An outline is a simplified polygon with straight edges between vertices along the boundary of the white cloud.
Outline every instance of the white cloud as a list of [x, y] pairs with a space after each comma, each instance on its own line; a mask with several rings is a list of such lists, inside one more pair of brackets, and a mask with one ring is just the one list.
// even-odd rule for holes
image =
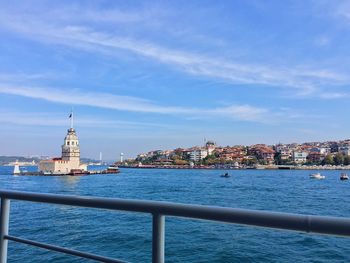
[[144, 113], [171, 114], [183, 115], [206, 116], [226, 117], [238, 120], [264, 122], [265, 117], [264, 115], [268, 113], [268, 110], [247, 105], [235, 105], [226, 107], [210, 109], [163, 106], [159, 105], [147, 100], [139, 98], [127, 96], [122, 96], [106, 93], [94, 93], [81, 91], [76, 89], [64, 90], [60, 90], [51, 88], [14, 86], [0, 83], [0, 93], [21, 96], [36, 99], [40, 99], [56, 103], [60, 103], [72, 105], [80, 105], [125, 111]]
[[303, 66], [282, 67], [278, 66], [260, 65], [239, 62], [226, 59], [221, 59], [216, 56], [207, 56], [192, 52], [167, 48], [156, 44], [135, 39], [120, 36], [117, 31], [107, 33], [95, 30], [90, 27], [75, 26], [72, 18], [72, 24], [66, 21], [64, 24], [55, 24], [45, 23], [39, 19], [32, 17], [21, 16], [16, 18], [10, 15], [5, 15], [0, 16], [0, 23], [4, 27], [33, 39], [49, 43], [56, 43], [75, 48], [96, 52], [106, 53], [111, 55], [115, 55], [122, 50], [166, 64], [193, 75], [216, 79], [222, 81], [239, 84], [254, 84], [278, 87], [290, 87], [298, 89], [299, 94], [309, 94], [314, 92], [317, 86], [329, 84], [343, 84], [349, 81], [348, 77], [326, 69], [313, 69], [309, 67]]
[[319, 97], [323, 99], [343, 99], [350, 98], [350, 93], [344, 92], [323, 92], [319, 94]]

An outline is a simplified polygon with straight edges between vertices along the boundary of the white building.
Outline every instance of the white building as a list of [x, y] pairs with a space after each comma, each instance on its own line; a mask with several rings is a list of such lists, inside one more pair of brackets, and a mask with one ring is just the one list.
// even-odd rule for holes
[[296, 163], [305, 163], [307, 160], [308, 153], [306, 152], [300, 152], [294, 151], [292, 155], [293, 161]]
[[[79, 141], [74, 128], [73, 127], [73, 121], [71, 121], [71, 127], [68, 131], [66, 136], [64, 140], [64, 144], [62, 146], [62, 156], [59, 158], [55, 158], [47, 160], [43, 160], [38, 163], [39, 171], [44, 173], [61, 174], [67, 174], [72, 172], [72, 170], [80, 170], [87, 171], [87, 164], [80, 164], [80, 152]], [[72, 113], [70, 116], [72, 117]]]
[[310, 153], [318, 153], [324, 155], [331, 153], [331, 149], [326, 147], [314, 147], [316, 148], [311, 148], [310, 151]]
[[196, 162], [201, 160], [205, 158], [208, 154], [208, 153], [207, 149], [196, 149], [192, 150], [189, 154], [190, 154], [190, 160], [191, 160]]

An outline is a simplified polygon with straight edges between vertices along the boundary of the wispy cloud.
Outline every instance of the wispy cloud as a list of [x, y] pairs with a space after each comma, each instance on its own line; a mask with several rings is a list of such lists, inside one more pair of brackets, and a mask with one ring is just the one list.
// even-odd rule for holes
[[300, 94], [308, 94], [314, 92], [318, 86], [330, 84], [344, 84], [350, 80], [347, 76], [325, 69], [315, 69], [305, 66], [285, 66], [261, 65], [253, 63], [245, 63], [237, 61], [224, 59], [217, 56], [212, 56], [202, 55], [196, 52], [172, 49], [149, 42], [121, 36], [117, 32], [109, 33], [105, 31], [99, 31], [91, 27], [74, 25], [74, 19], [58, 25], [56, 24], [45, 23], [37, 18], [24, 16], [16, 17], [3, 14], [0, 19], [0, 26], [25, 35], [30, 38], [48, 43], [56, 43], [75, 48], [83, 49], [88, 51], [106, 53], [110, 55], [116, 55], [118, 51], [122, 50], [163, 63], [182, 71], [192, 75], [215, 79], [237, 84], [253, 84], [277, 87], [288, 87], [296, 88]]
[[344, 1], [339, 1], [335, 6], [334, 4], [332, 9], [334, 12], [334, 7], [335, 9], [335, 10], [334, 14], [343, 18], [349, 22], [350, 22], [350, 1], [346, 0]]
[[10, 73], [12, 74], [5, 73], [1, 73], [0, 76], [0, 81], [5, 82], [14, 82], [18, 81], [23, 82], [37, 80], [46, 79], [50, 78], [57, 77], [57, 73], [53, 74], [47, 73], [26, 74], [28, 73], [17, 72], [19, 73]]
[[[64, 115], [53, 112], [48, 113], [38, 112], [25, 112], [4, 111], [0, 113], [0, 123], [5, 123], [18, 125], [39, 126], [49, 126], [66, 127], [69, 121], [67, 115]], [[80, 127], [94, 127], [105, 128], [123, 130], [128, 129], [147, 128], [151, 128], [174, 129], [179, 127], [174, 125], [156, 123], [148, 122], [143, 122], [129, 121], [101, 118], [102, 117], [97, 118], [90, 116], [81, 116], [81, 114], [75, 123]]]
[[178, 107], [164, 106], [158, 105], [148, 100], [135, 97], [126, 96], [122, 96], [106, 93], [98, 93], [86, 92], [75, 89], [65, 89], [60, 90], [52, 88], [14, 86], [12, 85], [0, 84], [0, 93], [21, 96], [36, 99], [44, 100], [56, 103], [60, 103], [72, 105], [80, 105], [103, 108], [117, 110], [144, 113], [171, 114], [186, 115], [207, 116], [226, 117], [238, 120], [262, 122], [265, 122], [265, 116], [268, 112], [268, 110], [263, 108], [259, 108], [247, 105], [234, 105], [226, 107], [209, 109]]
[[319, 97], [323, 99], [346, 99], [350, 98], [350, 93], [348, 92], [323, 92], [319, 94]]

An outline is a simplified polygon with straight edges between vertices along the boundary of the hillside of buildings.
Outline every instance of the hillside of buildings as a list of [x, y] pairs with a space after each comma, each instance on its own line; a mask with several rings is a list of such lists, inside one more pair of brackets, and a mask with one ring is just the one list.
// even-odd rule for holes
[[258, 165], [350, 165], [350, 140], [344, 140], [342, 141], [312, 142], [297, 144], [299, 143], [284, 144], [280, 143], [275, 145], [258, 144], [249, 146], [240, 145], [230, 146], [218, 146], [213, 141], [209, 141], [203, 146], [197, 146], [189, 148], [178, 148], [171, 150], [155, 150], [145, 153], [139, 154], [135, 160], [128, 160], [129, 165], [145, 166], [150, 165], [170, 165], [183, 166], [196, 165], [213, 166], [228, 165], [240, 167], [248, 167]]

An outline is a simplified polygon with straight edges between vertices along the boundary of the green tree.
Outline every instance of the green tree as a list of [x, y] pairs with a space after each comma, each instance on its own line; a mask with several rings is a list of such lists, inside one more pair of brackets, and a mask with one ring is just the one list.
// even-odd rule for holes
[[334, 164], [336, 165], [340, 165], [344, 164], [344, 155], [342, 153], [338, 153], [334, 156], [333, 161], [334, 159]]
[[345, 157], [344, 155], [344, 160], [343, 164], [346, 165], [350, 165], [350, 156], [346, 155]]
[[334, 163], [333, 156], [330, 154], [328, 154], [328, 156], [327, 154], [322, 162], [322, 165], [333, 165]]
[[280, 165], [282, 164], [281, 153], [280, 152], [276, 152], [275, 157], [274, 155], [275, 164]]
[[254, 158], [246, 159], [243, 161], [244, 164], [249, 166], [254, 165], [258, 163], [258, 159], [257, 161], [256, 157], [252, 157]]

